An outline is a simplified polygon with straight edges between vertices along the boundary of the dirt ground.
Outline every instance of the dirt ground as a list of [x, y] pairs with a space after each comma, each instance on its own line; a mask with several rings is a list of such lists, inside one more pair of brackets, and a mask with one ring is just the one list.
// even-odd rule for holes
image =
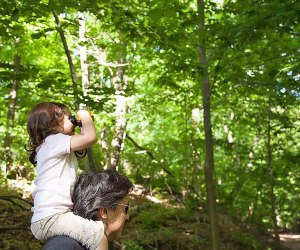
[[292, 234], [281, 234], [280, 237], [282, 245], [283, 246], [287, 249], [292, 250], [300, 250], [300, 235]]

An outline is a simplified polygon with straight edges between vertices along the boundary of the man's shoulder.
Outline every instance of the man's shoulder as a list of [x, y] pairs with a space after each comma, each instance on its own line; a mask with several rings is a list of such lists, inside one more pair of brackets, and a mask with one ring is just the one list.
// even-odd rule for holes
[[67, 236], [55, 236], [48, 240], [43, 247], [42, 250], [85, 250], [87, 249], [83, 247], [75, 240], [74, 239]]

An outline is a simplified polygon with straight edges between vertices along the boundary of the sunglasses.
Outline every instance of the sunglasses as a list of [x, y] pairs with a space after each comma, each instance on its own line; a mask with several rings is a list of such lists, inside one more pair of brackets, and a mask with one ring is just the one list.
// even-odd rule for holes
[[118, 205], [125, 207], [124, 208], [125, 215], [127, 215], [128, 212], [130, 208], [130, 204], [128, 203], [129, 204], [125, 204], [117, 203], [119, 204], [115, 204]]

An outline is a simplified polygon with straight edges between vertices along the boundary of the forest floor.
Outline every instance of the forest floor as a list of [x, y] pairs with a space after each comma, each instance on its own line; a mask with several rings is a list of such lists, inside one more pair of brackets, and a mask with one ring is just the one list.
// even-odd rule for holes
[[282, 247], [283, 245], [286, 249], [293, 250], [300, 250], [300, 234], [281, 234], [280, 236]]
[[[186, 209], [182, 204], [173, 200], [160, 198], [148, 194], [140, 187], [133, 192], [131, 203], [133, 207], [130, 212], [130, 218], [124, 229], [122, 239], [115, 242], [115, 249], [132, 250], [154, 249], [173, 250], [208, 249], [208, 225], [206, 217], [203, 212]], [[6, 186], [0, 188], [0, 250], [36, 250], [41, 249], [43, 243], [34, 239], [29, 229], [31, 214], [30, 210], [31, 206], [31, 187], [24, 181], [11, 182]], [[222, 221], [220, 227], [222, 238], [222, 250], [264, 249], [272, 249], [270, 238], [268, 235], [251, 235], [233, 222], [227, 215], [220, 215]], [[281, 236], [281, 241], [286, 250], [295, 250], [300, 249], [300, 235], [292, 235], [286, 234]]]

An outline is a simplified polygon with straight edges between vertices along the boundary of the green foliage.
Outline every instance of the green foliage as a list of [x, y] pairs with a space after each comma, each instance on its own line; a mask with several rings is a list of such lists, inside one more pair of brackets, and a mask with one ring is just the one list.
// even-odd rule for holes
[[[13, 138], [11, 148], [13, 163], [12, 170], [31, 181], [34, 177], [34, 168], [29, 164], [24, 146], [27, 142], [26, 123], [27, 115], [32, 106], [41, 101], [57, 101], [67, 103], [75, 112], [74, 93], [67, 58], [51, 10], [57, 10], [75, 67], [80, 98], [95, 112], [95, 121], [99, 140], [103, 127], [107, 129], [107, 144], [113, 139], [116, 122], [114, 78], [118, 69], [116, 65], [125, 42], [126, 46], [125, 58], [128, 63], [125, 69], [127, 87], [123, 93], [127, 101], [126, 132], [132, 139], [126, 137], [119, 167], [137, 183], [143, 185], [161, 198], [165, 198], [171, 191], [178, 199], [183, 199], [188, 208], [203, 208], [206, 201], [204, 173], [205, 145], [201, 96], [201, 81], [204, 67], [199, 63], [199, 44], [205, 44], [209, 62], [209, 79], [211, 87], [211, 105], [218, 206], [233, 217], [246, 223], [256, 224], [264, 230], [272, 226], [267, 150], [267, 110], [271, 109], [271, 146], [277, 211], [281, 227], [292, 227], [295, 218], [299, 216], [298, 207], [299, 177], [299, 92], [299, 3], [295, 1], [224, 1], [223, 6], [213, 1], [206, 1], [206, 32], [199, 32], [199, 18], [196, 1], [111, 1], [107, 2], [91, 1], [38, 1], [28, 0], [24, 1], [0, 1], [0, 49], [0, 106], [0, 138], [3, 143], [8, 132]], [[143, 210], [138, 221], [143, 229], [162, 229], [162, 222], [188, 216], [189, 210], [176, 214], [170, 209], [157, 208], [154, 214]], [[83, 45], [87, 47], [90, 83], [88, 97], [83, 97], [80, 76], [81, 71], [79, 49]], [[8, 117], [10, 94], [15, 80], [19, 81], [17, 94], [14, 125], [10, 128]], [[79, 41], [77, 12], [84, 12], [86, 19], [86, 41]], [[99, 169], [105, 163], [105, 153], [98, 144], [93, 147], [96, 165]], [[237, 235], [235, 240], [244, 246], [256, 247], [256, 241], [243, 234]], [[6, 158], [1, 161], [0, 184], [7, 183]], [[128, 247], [139, 249], [144, 246], [138, 241], [132, 241]], [[16, 55], [20, 56], [20, 68], [17, 74], [14, 59]], [[9, 150], [0, 146], [0, 155], [5, 156]], [[85, 161], [79, 166], [84, 169]]]
[[2, 186], [6, 185], [7, 181], [5, 173], [5, 162], [3, 162], [0, 166], [1, 167], [0, 172], [0, 186]]
[[144, 248], [140, 245], [138, 244], [141, 244], [137, 241], [128, 241], [130, 242], [126, 242], [126, 248], [124, 249], [129, 250], [143, 250]]
[[[166, 210], [167, 209], [162, 208], [158, 205], [156, 206], [153, 207], [153, 208], [142, 211], [142, 212], [137, 219], [137, 222], [142, 224], [142, 228], [145, 229], [158, 229], [165, 220], [169, 217], [169, 218], [173, 216], [171, 211]], [[155, 210], [155, 214], [154, 212]]]
[[149, 249], [153, 248], [158, 249], [172, 249], [176, 248], [183, 249], [192, 249], [207, 248], [207, 242], [205, 238], [205, 232], [207, 229], [206, 225], [201, 224], [197, 218], [200, 215], [194, 211], [188, 209], [165, 206], [168, 204], [155, 204], [145, 200], [136, 210], [133, 209], [130, 214], [130, 219], [123, 232], [124, 238], [121, 242], [122, 245], [126, 245], [126, 249], [128, 248]]
[[[22, 250], [36, 250], [41, 249], [42, 245], [40, 241], [36, 240], [31, 233], [29, 228], [30, 222], [31, 212], [29, 211], [30, 207], [28, 204], [23, 201], [16, 199], [13, 200], [17, 205], [14, 204], [5, 200], [0, 199], [0, 223], [1, 227], [15, 227], [17, 230], [6, 230], [8, 231], [0, 230], [0, 249], [10, 249], [14, 248]], [[22, 197], [22, 191], [24, 190], [19, 190], [8, 187], [7, 185], [3, 186], [0, 185], [0, 196], [6, 196], [10, 197], [14, 196], [18, 197]], [[22, 204], [23, 208], [17, 206]], [[29, 210], [25, 210], [26, 206]]]
[[238, 244], [241, 249], [263, 249], [263, 247], [259, 241], [249, 234], [247, 233], [239, 232], [235, 232], [233, 235], [233, 239], [237, 241]]

